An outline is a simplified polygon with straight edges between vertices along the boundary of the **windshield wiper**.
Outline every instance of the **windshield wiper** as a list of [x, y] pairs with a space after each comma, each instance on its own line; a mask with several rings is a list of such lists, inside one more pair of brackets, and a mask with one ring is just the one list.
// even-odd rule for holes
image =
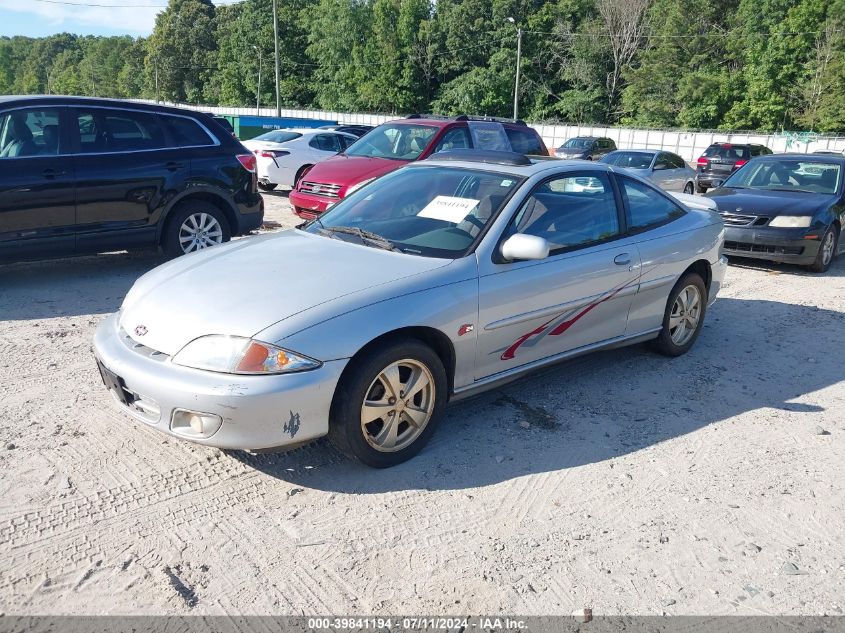
[[403, 252], [398, 248], [389, 239], [376, 233], [365, 230], [358, 227], [335, 226], [331, 227], [325, 227], [320, 223], [322, 231], [329, 233], [339, 233], [355, 235], [359, 237], [363, 243], [370, 244], [376, 247], [397, 252]]
[[797, 188], [770, 188], [769, 191], [788, 192], [816, 193], [814, 192]]

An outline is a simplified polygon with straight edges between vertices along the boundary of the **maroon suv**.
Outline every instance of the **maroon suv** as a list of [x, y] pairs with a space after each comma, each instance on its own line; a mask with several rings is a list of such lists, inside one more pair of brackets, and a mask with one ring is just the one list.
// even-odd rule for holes
[[329, 206], [366, 183], [409, 162], [424, 159], [439, 151], [455, 149], [475, 149], [511, 151], [527, 155], [548, 155], [548, 150], [539, 134], [523, 122], [462, 115], [450, 118], [427, 115], [412, 115], [407, 118], [388, 122], [367, 133], [343, 152], [316, 164], [301, 176], [289, 198], [296, 214], [305, 219], [311, 219], [323, 213]]

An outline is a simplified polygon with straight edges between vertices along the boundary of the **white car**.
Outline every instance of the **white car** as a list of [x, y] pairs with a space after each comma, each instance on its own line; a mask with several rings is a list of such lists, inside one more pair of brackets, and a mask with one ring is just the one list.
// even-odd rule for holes
[[342, 132], [306, 128], [275, 130], [243, 142], [243, 145], [255, 154], [257, 159], [257, 173], [260, 188], [267, 191], [273, 190], [279, 185], [292, 188], [309, 167], [324, 159], [341, 152], [358, 139], [354, 135]]

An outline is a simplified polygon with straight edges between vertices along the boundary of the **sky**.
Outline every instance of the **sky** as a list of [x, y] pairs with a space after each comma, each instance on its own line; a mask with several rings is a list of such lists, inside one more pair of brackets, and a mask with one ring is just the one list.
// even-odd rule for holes
[[[76, 6], [39, 0], [0, 0], [0, 36], [22, 35], [36, 37], [65, 32], [84, 35], [121, 35], [142, 36], [149, 35], [153, 28], [156, 14], [166, 5], [166, 0], [65, 0], [74, 3], [96, 5], [136, 5], [132, 7], [117, 8], [106, 6]], [[235, 0], [215, 0], [216, 4], [227, 3]]]

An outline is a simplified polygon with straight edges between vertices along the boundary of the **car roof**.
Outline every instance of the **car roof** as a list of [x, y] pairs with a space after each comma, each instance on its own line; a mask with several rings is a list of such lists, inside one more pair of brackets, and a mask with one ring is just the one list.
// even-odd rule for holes
[[841, 156], [837, 155], [791, 152], [793, 153], [770, 154], [756, 157], [752, 160], [759, 161], [768, 161], [782, 159], [793, 159], [806, 160], [814, 162], [837, 164], [841, 165], [845, 163], [845, 155]]
[[53, 95], [0, 95], [0, 105], [19, 105], [23, 106], [48, 105], [94, 105], [102, 107], [129, 108], [154, 112], [161, 112], [185, 115], [196, 115], [212, 117], [213, 115], [190, 109], [131, 100], [113, 99], [94, 97], [88, 97]]
[[652, 155], [663, 152], [668, 153], [673, 153], [666, 150], [650, 149], [618, 149], [613, 151], [608, 154], [634, 153], [638, 153]]
[[413, 162], [404, 167], [405, 169], [414, 168], [422, 168], [434, 166], [451, 167], [492, 172], [524, 177], [529, 177], [539, 173], [565, 169], [602, 172], [614, 171], [611, 166], [582, 160], [548, 159], [533, 160], [526, 165], [502, 164], [469, 160], [441, 160], [434, 158], [430, 158]]

